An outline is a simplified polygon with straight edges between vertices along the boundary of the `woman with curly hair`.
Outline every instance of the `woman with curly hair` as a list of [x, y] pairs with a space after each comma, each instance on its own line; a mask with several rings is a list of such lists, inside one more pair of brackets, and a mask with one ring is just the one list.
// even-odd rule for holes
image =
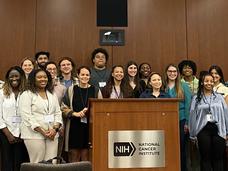
[[148, 82], [149, 77], [152, 71], [151, 69], [151, 65], [148, 63], [144, 62], [140, 64], [139, 67], [139, 71], [140, 85], [142, 89], [142, 91], [146, 90]]
[[196, 62], [194, 62], [190, 60], [184, 60], [180, 62], [178, 66], [180, 73], [182, 78], [181, 81], [187, 83], [189, 86], [193, 95], [197, 93], [198, 87], [198, 81], [199, 81], [196, 77], [197, 67], [195, 63]]
[[51, 76], [48, 71], [42, 69], [38, 69], [32, 71], [29, 76], [28, 81], [29, 79], [28, 85], [29, 84], [28, 90], [22, 93], [19, 103], [19, 113], [22, 117], [21, 130], [21, 137], [24, 141], [29, 154], [30, 162], [35, 163], [43, 160], [47, 160], [53, 158], [57, 156], [58, 142], [58, 132], [60, 127], [62, 123], [62, 115], [59, 104], [57, 96], [53, 92], [53, 87], [52, 80]]

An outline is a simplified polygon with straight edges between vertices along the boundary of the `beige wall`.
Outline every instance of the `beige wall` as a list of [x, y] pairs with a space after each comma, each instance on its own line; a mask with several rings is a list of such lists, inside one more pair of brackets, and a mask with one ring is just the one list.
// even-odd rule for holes
[[[168, 63], [177, 63], [183, 59], [191, 59], [197, 62], [198, 70], [207, 69], [212, 64], [217, 64], [221, 66], [226, 77], [228, 70], [226, 56], [228, 56], [228, 24], [226, 21], [228, 1], [224, 0], [206, 0], [204, 1], [194, 0], [128, 0], [128, 27], [123, 28], [125, 31], [126, 46], [113, 46], [106, 47], [110, 55], [109, 66], [116, 64], [120, 64], [124, 65], [128, 60], [134, 60], [139, 63], [146, 61], [150, 63], [154, 71], [162, 72]], [[99, 46], [98, 40], [100, 27], [96, 27], [96, 0], [22, 0], [18, 1], [12, 0], [0, 0], [0, 79], [2, 79], [6, 71], [9, 67], [20, 63], [21, 59], [28, 56], [33, 57], [35, 52], [41, 50], [47, 50], [51, 52], [52, 60], [58, 61], [59, 57], [64, 56], [68, 56], [73, 57], [77, 65], [91, 65], [90, 54], [93, 49]]]

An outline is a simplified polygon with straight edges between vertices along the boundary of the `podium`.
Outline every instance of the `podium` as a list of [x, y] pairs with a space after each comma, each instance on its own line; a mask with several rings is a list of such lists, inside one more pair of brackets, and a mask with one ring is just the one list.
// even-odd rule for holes
[[93, 171], [180, 171], [180, 151], [179, 132], [178, 99], [166, 98], [168, 99], [90, 99], [90, 140], [92, 144], [92, 165]]

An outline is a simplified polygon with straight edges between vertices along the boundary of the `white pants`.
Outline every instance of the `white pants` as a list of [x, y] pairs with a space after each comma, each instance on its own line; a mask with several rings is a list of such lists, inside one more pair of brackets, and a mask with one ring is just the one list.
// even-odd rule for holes
[[53, 158], [57, 156], [58, 144], [58, 138], [55, 138], [54, 141], [52, 141], [48, 139], [24, 139], [24, 142], [28, 152], [31, 164], [32, 163], [37, 163], [43, 160], [48, 160]]

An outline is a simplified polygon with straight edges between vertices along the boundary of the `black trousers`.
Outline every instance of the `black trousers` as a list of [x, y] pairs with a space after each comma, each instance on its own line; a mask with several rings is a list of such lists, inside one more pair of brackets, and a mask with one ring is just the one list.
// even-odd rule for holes
[[10, 144], [7, 138], [4, 133], [0, 129], [0, 141], [2, 161], [2, 166], [1, 171], [20, 171], [20, 167], [21, 163], [25, 162], [29, 162], [29, 159], [27, 151], [25, 146], [23, 142], [19, 142], [14, 144]]
[[201, 130], [197, 136], [199, 149], [201, 158], [201, 171], [224, 171], [224, 165], [223, 161], [224, 155], [224, 151], [226, 146], [225, 141], [225, 139], [219, 136], [218, 133], [218, 129], [215, 123], [212, 123], [208, 122], [206, 126]]

